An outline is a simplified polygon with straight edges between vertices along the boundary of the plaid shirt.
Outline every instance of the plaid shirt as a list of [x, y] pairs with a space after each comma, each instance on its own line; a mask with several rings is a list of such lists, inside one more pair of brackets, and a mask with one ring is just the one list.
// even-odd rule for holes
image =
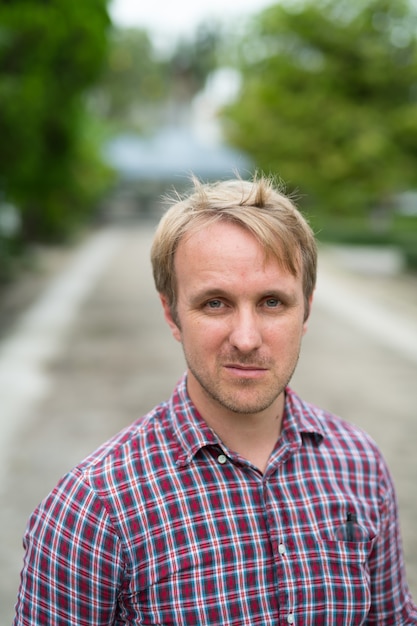
[[14, 625], [60, 625], [93, 626], [114, 624], [173, 625], [351, 626], [360, 624], [395, 625], [417, 624], [417, 610], [410, 597], [405, 578], [394, 491], [391, 479], [375, 443], [359, 429], [301, 401], [291, 390], [287, 389], [283, 429], [263, 476], [253, 465], [226, 448], [197, 413], [187, 394], [185, 377], [169, 400], [111, 440], [68, 474], [31, 516], [25, 538], [26, 554]]

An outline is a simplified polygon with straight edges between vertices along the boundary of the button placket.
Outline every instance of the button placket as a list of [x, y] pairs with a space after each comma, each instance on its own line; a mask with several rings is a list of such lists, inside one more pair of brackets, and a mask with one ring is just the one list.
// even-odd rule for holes
[[[269, 528], [269, 533], [272, 541], [276, 565], [279, 576], [283, 581], [293, 580], [294, 571], [294, 560], [290, 557], [294, 549], [294, 544], [291, 529], [291, 520], [285, 506], [281, 507], [281, 502], [285, 502], [281, 495], [279, 486], [278, 477], [270, 475], [267, 481], [264, 476], [262, 495], [266, 510]], [[294, 611], [297, 595], [295, 590], [292, 585], [281, 584], [279, 588], [279, 601], [281, 608], [281, 613], [283, 621], [294, 626], [296, 622]]]

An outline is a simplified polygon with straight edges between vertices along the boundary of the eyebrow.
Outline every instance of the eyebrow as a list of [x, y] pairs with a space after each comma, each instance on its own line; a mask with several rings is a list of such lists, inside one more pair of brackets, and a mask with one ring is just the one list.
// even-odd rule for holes
[[191, 303], [195, 304], [200, 302], [206, 300], [213, 298], [230, 298], [230, 295], [231, 294], [220, 288], [212, 288], [210, 289], [198, 291], [191, 296]]

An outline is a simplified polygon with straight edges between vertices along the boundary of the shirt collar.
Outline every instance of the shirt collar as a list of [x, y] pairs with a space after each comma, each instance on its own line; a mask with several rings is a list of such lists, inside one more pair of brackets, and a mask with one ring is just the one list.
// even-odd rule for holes
[[[169, 402], [173, 431], [181, 449], [177, 458], [177, 465], [187, 465], [198, 451], [205, 446], [222, 446], [222, 442], [201, 416], [189, 397], [187, 389], [187, 376], [185, 373], [178, 383]], [[293, 391], [288, 386], [285, 391], [286, 395], [282, 435], [281, 439], [293, 441], [300, 439], [300, 435], [305, 434], [313, 439], [316, 444], [320, 444], [325, 434], [316, 408], [305, 402]]]
[[286, 398], [284, 416], [283, 432], [294, 427], [300, 434], [310, 435], [318, 445], [325, 436], [325, 432], [321, 416], [322, 411], [311, 404], [302, 400], [291, 388], [286, 387]]
[[178, 441], [180, 448], [180, 452], [177, 459], [177, 465], [187, 465], [197, 452], [202, 448], [206, 446], [210, 446], [221, 445], [221, 441], [200, 415], [190, 398], [187, 389], [187, 376], [185, 373], [177, 385], [173, 394], [170, 400], [170, 411], [174, 435]]

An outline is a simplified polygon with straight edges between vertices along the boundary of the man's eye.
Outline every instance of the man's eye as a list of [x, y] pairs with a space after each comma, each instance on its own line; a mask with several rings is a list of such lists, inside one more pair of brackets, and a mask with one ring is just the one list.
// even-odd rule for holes
[[277, 298], [267, 298], [265, 301], [266, 306], [269, 308], [274, 308], [279, 306], [280, 302]]
[[222, 304], [223, 303], [219, 300], [211, 300], [205, 305], [210, 309], [217, 309], [221, 308]]

